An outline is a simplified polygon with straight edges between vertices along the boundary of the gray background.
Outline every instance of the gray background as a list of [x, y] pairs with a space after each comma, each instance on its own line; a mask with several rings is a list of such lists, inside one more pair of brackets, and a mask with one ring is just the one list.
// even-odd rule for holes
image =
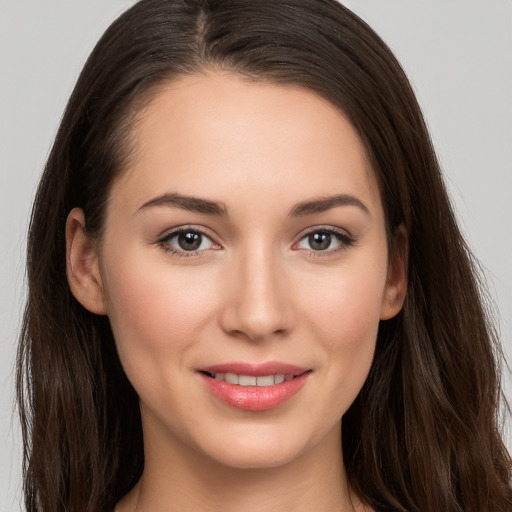
[[[512, 251], [512, 93], [512, 0], [354, 0], [344, 2], [370, 23], [395, 52], [410, 77], [426, 116], [463, 229], [474, 252], [484, 266], [491, 293], [500, 311], [502, 338], [506, 352], [512, 357], [512, 266], [510, 262]], [[20, 482], [20, 445], [17, 418], [13, 410], [13, 369], [16, 339], [24, 295], [24, 241], [31, 201], [39, 175], [56, 131], [61, 114], [81, 67], [94, 44], [111, 21], [134, 1], [127, 0], [0, 0], [0, 370], [0, 511], [19, 510]], [[512, 386], [507, 376], [507, 395], [512, 397]]]

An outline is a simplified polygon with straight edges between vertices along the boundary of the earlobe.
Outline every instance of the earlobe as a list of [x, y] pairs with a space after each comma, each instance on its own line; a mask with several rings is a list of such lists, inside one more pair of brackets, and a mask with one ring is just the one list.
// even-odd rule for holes
[[389, 262], [387, 279], [381, 306], [381, 320], [387, 320], [397, 315], [401, 310], [406, 297], [407, 289], [408, 257], [408, 239], [406, 229], [402, 224], [396, 230], [393, 236], [392, 251]]
[[75, 208], [69, 213], [66, 224], [66, 260], [67, 278], [71, 291], [77, 300], [88, 310], [96, 314], [107, 314], [103, 287], [99, 267], [97, 241], [88, 235], [85, 230], [85, 219], [83, 211], [79, 208]]

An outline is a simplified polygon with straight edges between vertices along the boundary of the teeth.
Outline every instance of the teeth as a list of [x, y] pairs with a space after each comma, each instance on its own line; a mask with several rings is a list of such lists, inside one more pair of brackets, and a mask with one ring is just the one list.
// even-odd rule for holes
[[[229, 383], [234, 384], [239, 384], [239, 379], [238, 375], [231, 373], [226, 373], [225, 376], [224, 380]], [[221, 375], [223, 374], [218, 374]]]
[[238, 380], [238, 384], [242, 386], [255, 386], [257, 382], [257, 378], [254, 376], [250, 376], [240, 375]]
[[256, 382], [257, 386], [271, 386], [275, 384], [275, 376], [271, 375], [267, 375], [269, 376], [260, 376], [256, 378]]
[[218, 373], [211, 376], [217, 380], [222, 380], [232, 384], [243, 386], [258, 386], [262, 387], [275, 385], [292, 379], [294, 375], [277, 374], [273, 375], [259, 376], [258, 377], [245, 375], [239, 375], [231, 373]]

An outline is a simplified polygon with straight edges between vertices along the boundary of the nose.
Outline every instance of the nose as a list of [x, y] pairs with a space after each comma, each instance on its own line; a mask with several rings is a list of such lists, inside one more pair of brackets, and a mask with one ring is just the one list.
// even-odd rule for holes
[[295, 318], [292, 298], [285, 273], [279, 262], [279, 257], [270, 250], [261, 249], [250, 254], [241, 254], [227, 271], [229, 275], [225, 281], [225, 292], [220, 315], [221, 326], [224, 331], [232, 336], [257, 341], [286, 336], [292, 329], [295, 324]]

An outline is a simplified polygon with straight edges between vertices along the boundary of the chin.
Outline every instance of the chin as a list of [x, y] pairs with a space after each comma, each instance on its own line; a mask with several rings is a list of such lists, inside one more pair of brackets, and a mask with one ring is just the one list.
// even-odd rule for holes
[[242, 449], [229, 447], [228, 449], [224, 448], [210, 455], [216, 462], [224, 466], [236, 469], [250, 469], [254, 470], [275, 468], [287, 465], [300, 457], [303, 450], [289, 447], [280, 447], [277, 449], [269, 447], [254, 446]]
[[240, 469], [261, 469], [282, 467], [299, 459], [313, 448], [321, 445], [321, 439], [326, 437], [326, 433], [314, 435], [310, 432], [286, 429], [280, 429], [267, 424], [266, 428], [244, 429], [240, 432], [232, 433], [227, 436], [209, 437], [207, 443], [201, 443], [200, 451], [223, 466]]

